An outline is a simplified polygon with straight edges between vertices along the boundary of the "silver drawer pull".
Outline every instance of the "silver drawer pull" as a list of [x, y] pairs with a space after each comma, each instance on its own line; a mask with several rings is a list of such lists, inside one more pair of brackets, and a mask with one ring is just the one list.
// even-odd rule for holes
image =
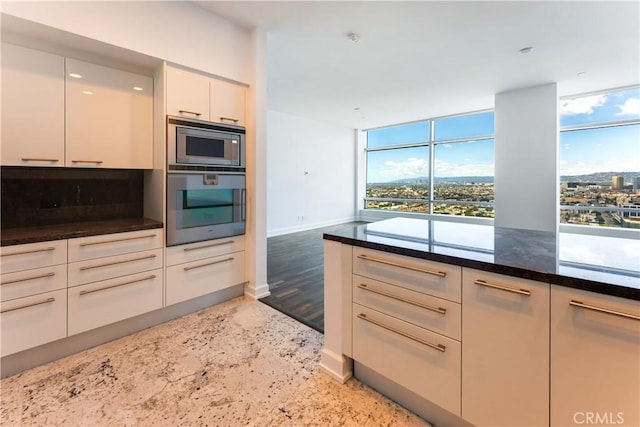
[[157, 275], [152, 275], [147, 277], [143, 278], [122, 283], [117, 284], [104, 287], [90, 290], [85, 290], [80, 292], [79, 295], [85, 295], [89, 294], [119, 287], [140, 282], [155, 279]]
[[80, 271], [110, 266], [114, 265], [143, 260], [155, 258], [157, 256], [154, 254], [142, 257], [127, 260], [108, 263], [90, 266], [84, 266], [80, 268]]
[[185, 113], [194, 115], [198, 117], [202, 115], [201, 113], [185, 110], [179, 110], [180, 115], [181, 114]]
[[155, 234], [150, 234], [148, 235], [140, 236], [109, 240], [103, 241], [93, 242], [83, 243], [78, 246], [83, 247], [94, 245], [112, 243], [126, 241], [132, 240], [143, 239], [152, 238], [156, 236]]
[[474, 281], [474, 284], [491, 288], [496, 289], [502, 290], [518, 294], [527, 296], [531, 296], [531, 292], [529, 290], [523, 289], [517, 289], [503, 286], [487, 282], [479, 279]]
[[230, 257], [225, 259], [207, 263], [189, 267], [184, 267], [184, 271], [187, 271], [213, 265], [231, 261], [234, 260], [234, 257]]
[[11, 253], [7, 253], [0, 255], [0, 256], [4, 257], [5, 256], [10, 256], [28, 254], [35, 253], [52, 251], [56, 249], [55, 247], [46, 247], [48, 248], [30, 250], [18, 252]]
[[571, 300], [568, 305], [586, 309], [598, 312], [610, 314], [617, 316], [634, 320], [640, 321], [640, 316], [623, 312], [621, 312], [605, 308], [589, 305], [582, 302], [581, 301]]
[[0, 285], [3, 285], [15, 283], [27, 281], [43, 278], [55, 276], [55, 272], [51, 272], [42, 275], [34, 276], [26, 278], [9, 280], [7, 281], [3, 281]]
[[441, 277], [445, 277], [447, 272], [436, 271], [409, 266], [382, 259], [372, 258], [365, 255], [358, 255], [358, 258], [368, 261], [370, 261], [388, 265], [407, 269]]
[[358, 288], [374, 293], [382, 295], [396, 300], [410, 304], [416, 306], [441, 314], [446, 315], [446, 309], [439, 307], [431, 306], [418, 302], [410, 300], [382, 291], [375, 289], [370, 288], [365, 284], [362, 283], [358, 285]]
[[235, 240], [230, 240], [228, 241], [204, 245], [199, 246], [195, 247], [184, 248], [183, 250], [186, 252], [208, 248], [220, 246], [224, 245], [233, 244]]
[[237, 124], [239, 120], [239, 119], [230, 118], [224, 117], [220, 117], [220, 120], [221, 122], [226, 121], [231, 121], [235, 124]]
[[381, 323], [375, 320], [369, 318], [363, 313], [358, 314], [358, 318], [364, 320], [382, 328], [398, 334], [402, 336], [410, 339], [424, 345], [442, 352], [446, 352], [446, 346], [439, 344], [434, 344], [430, 342], [421, 339], [405, 333], [387, 325]]
[[22, 161], [28, 161], [47, 162], [59, 162], [59, 159], [55, 159], [39, 158], [21, 158]]
[[101, 164], [104, 162], [100, 160], [71, 160], [72, 163], [90, 163]]
[[0, 311], [0, 314], [22, 309], [36, 306], [53, 302], [55, 301], [55, 298], [51, 297], [47, 299], [39, 302], [28, 304], [7, 309]]

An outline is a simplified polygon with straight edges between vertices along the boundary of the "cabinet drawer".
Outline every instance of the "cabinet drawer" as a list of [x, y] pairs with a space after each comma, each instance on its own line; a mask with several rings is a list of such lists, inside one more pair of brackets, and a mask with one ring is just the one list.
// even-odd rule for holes
[[162, 229], [156, 229], [152, 230], [147, 230], [103, 235], [72, 239], [69, 240], [69, 262], [74, 262], [122, 254], [137, 252], [163, 247], [162, 234]]
[[67, 290], [64, 289], [0, 303], [1, 346], [0, 355], [5, 356], [63, 338], [67, 336], [67, 324], [66, 320], [67, 306]]
[[457, 302], [461, 302], [461, 267], [414, 258], [378, 251], [354, 247], [353, 272], [359, 275], [399, 286], [419, 292], [435, 296]]
[[75, 334], [109, 324], [154, 310], [162, 307], [162, 289], [163, 277], [162, 268], [146, 272], [70, 288], [68, 292], [68, 321], [69, 335]]
[[169, 267], [166, 270], [166, 305], [170, 305], [239, 284], [245, 281], [244, 251], [235, 253]]
[[67, 260], [67, 240], [52, 241], [2, 247], [0, 249], [1, 270], [2, 274], [60, 264], [66, 264]]
[[353, 274], [353, 302], [360, 304], [413, 324], [447, 336], [459, 341], [461, 336], [461, 309], [460, 304], [407, 289]]
[[71, 287], [94, 282], [123, 276], [140, 272], [162, 268], [163, 264], [162, 259], [162, 248], [148, 251], [77, 262], [68, 264], [68, 286]]
[[0, 291], [1, 301], [7, 301], [15, 299], [43, 293], [65, 288], [67, 287], [67, 268], [65, 264], [29, 270], [21, 271], [13, 273], [3, 274], [0, 280]]
[[461, 346], [459, 342], [357, 304], [353, 304], [353, 355], [355, 360], [426, 399], [459, 416], [461, 403]]
[[184, 245], [169, 247], [166, 250], [166, 265], [170, 266], [198, 260], [244, 250], [244, 236], [234, 236], [232, 237]]

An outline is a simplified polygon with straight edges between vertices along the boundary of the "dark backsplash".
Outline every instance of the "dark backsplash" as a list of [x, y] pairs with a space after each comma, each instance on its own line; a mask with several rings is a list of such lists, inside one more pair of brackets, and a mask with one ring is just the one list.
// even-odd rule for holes
[[1, 167], [0, 171], [1, 189], [1, 229], [46, 225], [120, 218], [143, 217], [143, 171], [139, 170], [12, 167]]

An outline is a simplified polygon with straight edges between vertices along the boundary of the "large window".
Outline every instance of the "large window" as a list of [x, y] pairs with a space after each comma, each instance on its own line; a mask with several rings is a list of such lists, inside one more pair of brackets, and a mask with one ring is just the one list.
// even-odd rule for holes
[[565, 98], [561, 100], [560, 166], [560, 187], [561, 223], [598, 226], [640, 228], [640, 87]]
[[367, 132], [367, 175], [365, 209], [375, 209], [483, 217], [494, 217], [494, 115], [493, 111], [475, 113], [423, 121], [409, 124], [371, 130]]

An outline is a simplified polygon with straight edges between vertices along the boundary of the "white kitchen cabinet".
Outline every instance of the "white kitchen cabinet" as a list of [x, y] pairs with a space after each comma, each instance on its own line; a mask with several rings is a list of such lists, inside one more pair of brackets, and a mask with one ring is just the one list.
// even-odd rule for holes
[[245, 263], [244, 251], [226, 253], [218, 256], [166, 267], [166, 285], [165, 304], [170, 305], [234, 286], [245, 282]]
[[167, 114], [182, 117], [239, 126], [246, 126], [246, 86], [213, 78], [203, 74], [189, 71], [172, 66], [167, 66], [166, 81], [166, 100]]
[[551, 426], [584, 425], [603, 425], [640, 426], [640, 302], [553, 285], [551, 292]]
[[463, 272], [462, 329], [462, 418], [477, 426], [541, 426], [549, 424], [549, 288], [548, 284], [464, 268]]
[[206, 76], [177, 68], [169, 66], [167, 66], [166, 83], [166, 92], [167, 114], [170, 115], [202, 120], [209, 120], [209, 82], [210, 78]]
[[66, 314], [66, 302], [67, 294], [66, 269], [67, 249], [66, 240], [10, 246], [0, 248], [0, 265], [2, 273], [0, 280], [0, 320], [1, 347], [0, 352], [1, 357], [65, 337], [67, 333]]
[[153, 78], [73, 59], [66, 58], [66, 112], [65, 116], [66, 132], [66, 167], [91, 167], [114, 168], [149, 169], [153, 168]]
[[40, 51], [3, 43], [1, 65], [2, 100], [1, 129], [2, 142], [1, 147], [1, 165], [40, 166], [65, 166], [65, 158], [64, 100], [65, 94], [64, 67], [64, 57]]
[[246, 94], [246, 88], [240, 85], [215, 79], [210, 79], [210, 121], [224, 123], [240, 126], [246, 126], [245, 118]]
[[166, 264], [169, 266], [205, 259], [235, 252], [244, 251], [245, 245], [245, 235], [239, 235], [226, 238], [212, 240], [184, 245], [172, 246], [166, 248]]
[[163, 254], [161, 230], [142, 230], [139, 231], [87, 237], [69, 240], [68, 286], [68, 334], [72, 335], [162, 308], [163, 302]]

